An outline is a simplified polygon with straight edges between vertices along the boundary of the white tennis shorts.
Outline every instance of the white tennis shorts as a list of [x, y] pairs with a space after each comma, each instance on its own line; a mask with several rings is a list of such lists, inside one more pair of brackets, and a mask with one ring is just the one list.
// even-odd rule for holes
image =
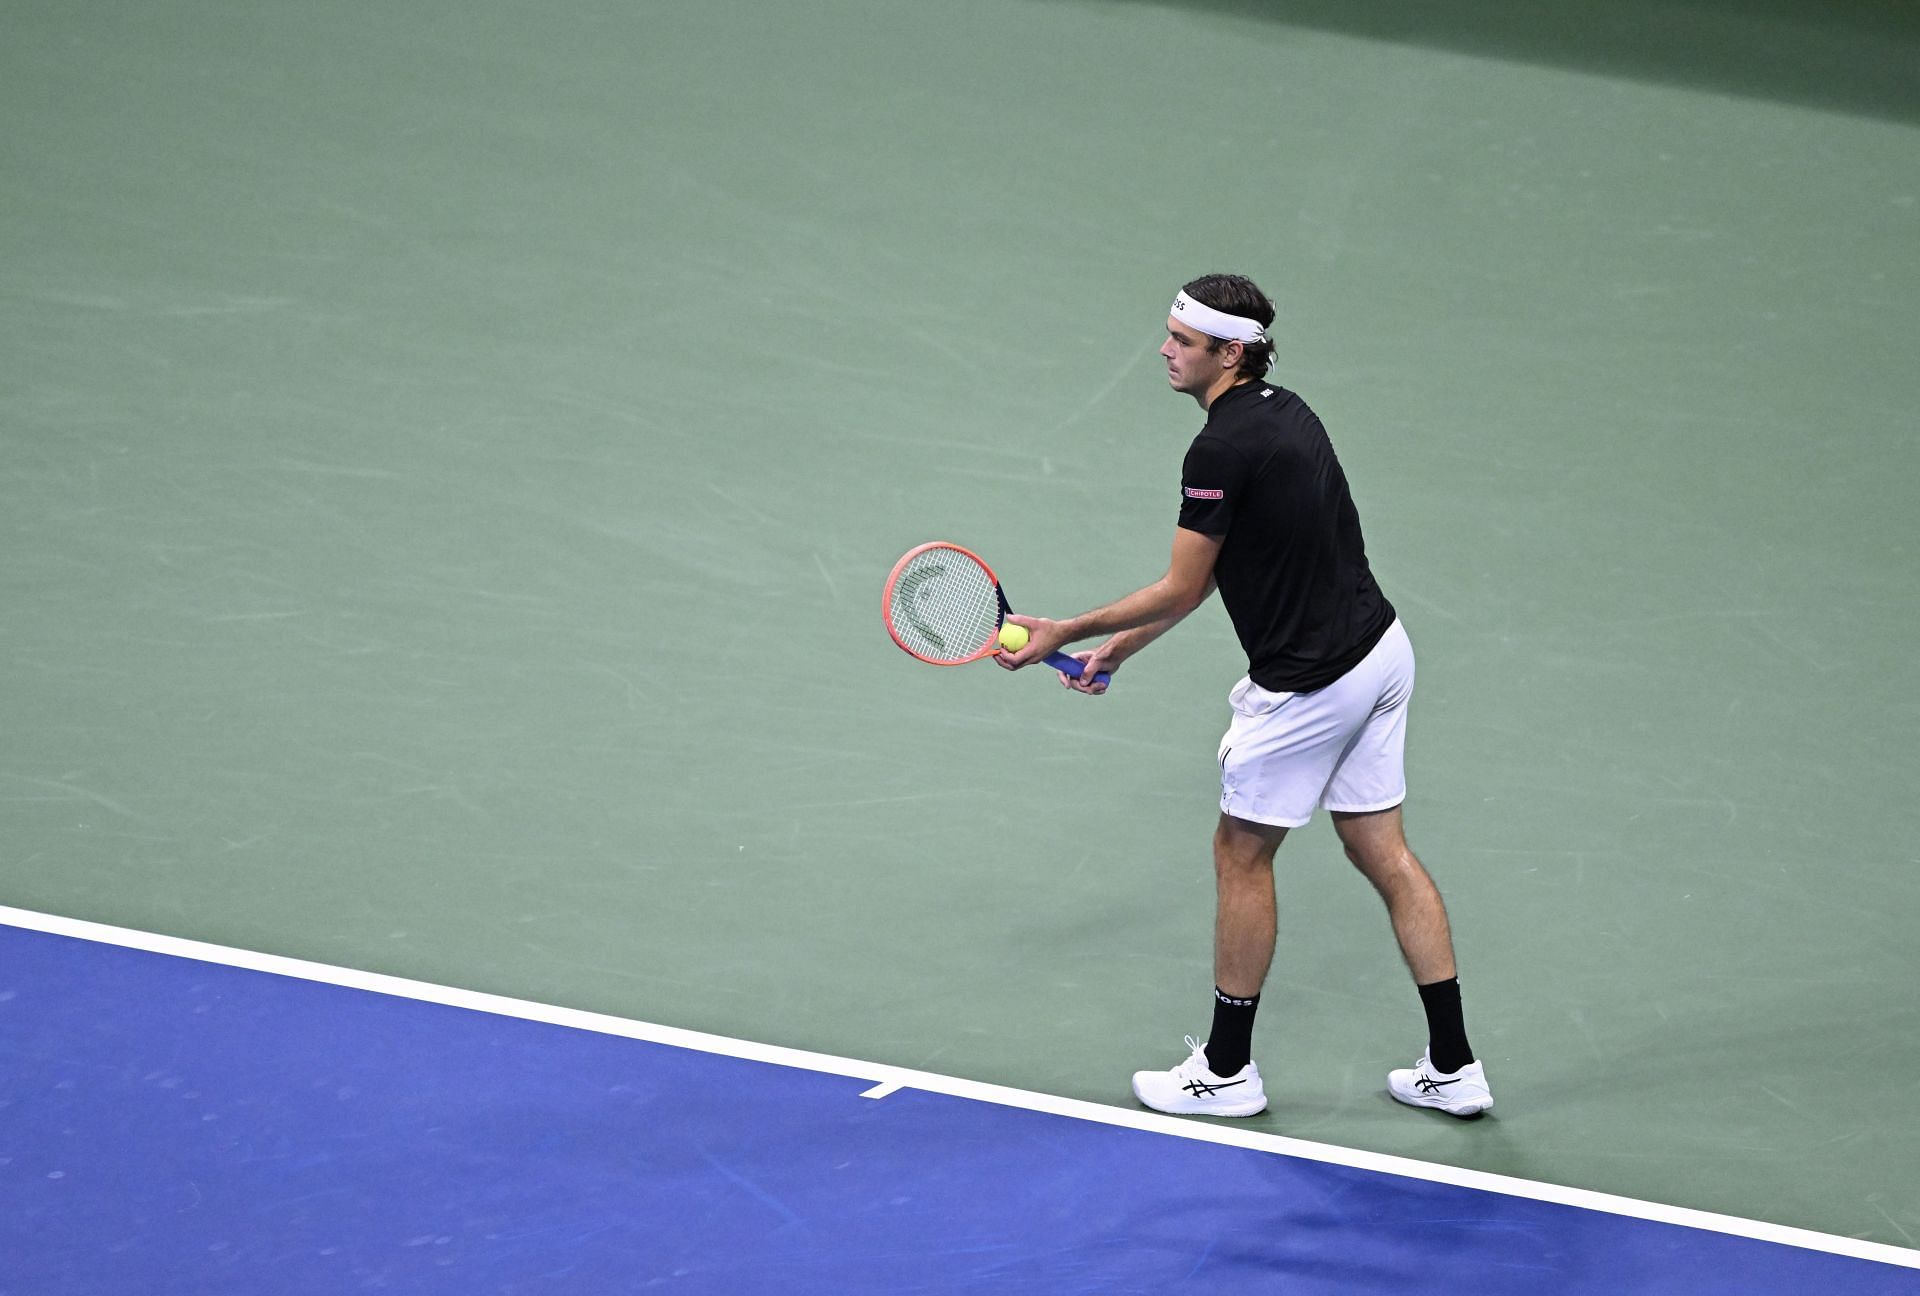
[[1234, 718], [1218, 749], [1222, 778], [1221, 811], [1239, 819], [1289, 828], [1305, 826], [1315, 808], [1345, 812], [1382, 811], [1401, 804], [1405, 796], [1404, 754], [1406, 714], [1416, 675], [1411, 644], [1398, 619], [1365, 658], [1334, 683], [1308, 693], [1272, 692], [1243, 677], [1228, 695]]

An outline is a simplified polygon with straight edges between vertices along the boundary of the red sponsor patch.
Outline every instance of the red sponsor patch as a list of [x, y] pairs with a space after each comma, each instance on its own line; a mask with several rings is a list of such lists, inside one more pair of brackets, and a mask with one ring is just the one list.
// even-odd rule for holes
[[1189, 487], [1183, 487], [1183, 493], [1187, 498], [1206, 500], [1219, 500], [1224, 498], [1224, 491], [1219, 489], [1205, 489]]

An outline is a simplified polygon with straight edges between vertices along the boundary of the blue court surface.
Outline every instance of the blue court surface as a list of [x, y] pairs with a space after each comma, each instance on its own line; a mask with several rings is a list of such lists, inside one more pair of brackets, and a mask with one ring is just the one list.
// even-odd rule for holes
[[110, 1293], [1107, 1292], [1920, 1292], [1920, 1254], [1701, 1215], [1708, 1227], [1625, 1214], [1618, 1198], [1599, 1209], [1445, 1181], [1280, 1151], [1217, 1126], [1022, 1094], [880, 1068], [738, 1045], [731, 1053], [662, 1042], [677, 1033], [603, 1018], [533, 1020], [537, 1007], [434, 988], [149, 937], [103, 929], [5, 911], [0, 953], [0, 1294]]

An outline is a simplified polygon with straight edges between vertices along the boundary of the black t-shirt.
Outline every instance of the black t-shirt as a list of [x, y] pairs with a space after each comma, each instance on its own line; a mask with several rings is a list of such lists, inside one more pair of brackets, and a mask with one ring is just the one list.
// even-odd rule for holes
[[1224, 539], [1214, 568], [1220, 595], [1249, 659], [1249, 675], [1259, 687], [1281, 692], [1307, 692], [1330, 685], [1365, 657], [1393, 623], [1396, 612], [1375, 583], [1367, 561], [1359, 520], [1345, 477], [1318, 416], [1296, 394], [1267, 382], [1238, 384], [1217, 398], [1184, 460], [1179, 527]]

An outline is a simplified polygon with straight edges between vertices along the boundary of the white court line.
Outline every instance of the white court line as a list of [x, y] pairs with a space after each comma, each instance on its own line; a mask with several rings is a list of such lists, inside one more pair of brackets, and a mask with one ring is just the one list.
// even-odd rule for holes
[[1243, 1128], [1237, 1128], [732, 1038], [362, 971], [0, 906], [0, 924], [112, 945], [759, 1062], [872, 1081], [864, 1096], [876, 1098], [907, 1088], [1117, 1126], [1693, 1228], [1920, 1270], [1920, 1251], [1895, 1246], [1395, 1156], [1336, 1147]]

